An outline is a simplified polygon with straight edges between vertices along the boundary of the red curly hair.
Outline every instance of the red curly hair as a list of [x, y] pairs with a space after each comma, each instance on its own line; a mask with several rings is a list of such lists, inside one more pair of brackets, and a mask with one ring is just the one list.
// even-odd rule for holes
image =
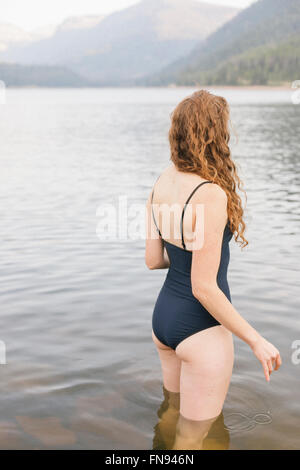
[[244, 191], [234, 163], [231, 157], [229, 146], [230, 135], [229, 130], [229, 106], [226, 100], [222, 97], [214, 95], [204, 89], [193, 93], [179, 103], [171, 115], [172, 120], [169, 132], [169, 139], [171, 151], [171, 159], [178, 171], [195, 173], [203, 178], [219, 185], [225, 192], [227, 196], [227, 208], [229, 225], [236, 241], [244, 248], [248, 243], [244, 235], [246, 227], [243, 217], [243, 210], [241, 198], [237, 193], [237, 189]]

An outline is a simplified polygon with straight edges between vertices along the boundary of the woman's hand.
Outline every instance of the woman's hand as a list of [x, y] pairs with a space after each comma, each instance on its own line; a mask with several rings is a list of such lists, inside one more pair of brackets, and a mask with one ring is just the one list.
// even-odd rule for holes
[[260, 336], [251, 347], [254, 354], [261, 363], [264, 371], [265, 377], [268, 382], [270, 381], [270, 376], [273, 370], [278, 370], [282, 363], [281, 357], [279, 352], [275, 346], [262, 337]]

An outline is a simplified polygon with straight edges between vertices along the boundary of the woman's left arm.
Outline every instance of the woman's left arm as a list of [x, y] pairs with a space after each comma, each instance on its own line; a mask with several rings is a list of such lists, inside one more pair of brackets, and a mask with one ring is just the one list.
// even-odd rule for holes
[[146, 237], [145, 258], [145, 262], [148, 268], [152, 270], [157, 269], [165, 269], [169, 268], [170, 264], [164, 245], [163, 241], [161, 237], [158, 233], [153, 220], [151, 204], [151, 195], [150, 195], [147, 202], [146, 209]]

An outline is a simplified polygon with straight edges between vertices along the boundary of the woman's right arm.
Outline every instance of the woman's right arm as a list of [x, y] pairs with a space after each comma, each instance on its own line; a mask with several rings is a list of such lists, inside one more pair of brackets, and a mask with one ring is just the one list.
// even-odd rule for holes
[[218, 286], [217, 281], [217, 277], [220, 261], [224, 228], [227, 221], [227, 197], [225, 192], [217, 184], [209, 184], [201, 194], [202, 203], [204, 203], [204, 221], [196, 220], [196, 234], [200, 233], [199, 224], [204, 223], [202, 230], [204, 235], [201, 249], [193, 251], [191, 279], [192, 283], [193, 294], [211, 314], [218, 321], [225, 327], [249, 345], [258, 359], [261, 363], [265, 374], [266, 380], [270, 381], [270, 375], [273, 369], [278, 370], [281, 364], [281, 359], [278, 350], [258, 333], [237, 311]]

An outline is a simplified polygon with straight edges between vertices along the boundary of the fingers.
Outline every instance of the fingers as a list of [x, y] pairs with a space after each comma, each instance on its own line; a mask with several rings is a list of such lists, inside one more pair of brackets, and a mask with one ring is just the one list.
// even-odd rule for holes
[[271, 359], [267, 361], [268, 368], [269, 370], [269, 375], [270, 373], [270, 376], [273, 371], [273, 363], [272, 359]]
[[282, 364], [282, 360], [280, 355], [278, 351], [278, 354], [270, 359], [262, 361], [263, 368], [266, 380], [269, 382], [270, 380], [270, 376], [274, 369], [276, 372], [280, 367]]
[[282, 360], [280, 354], [278, 353], [277, 357], [276, 355], [275, 364], [275, 370], [277, 371], [280, 367], [282, 364]]
[[279, 351], [270, 343], [265, 342], [267, 344], [262, 343], [257, 345], [254, 349], [254, 353], [261, 363], [262, 365], [266, 381], [270, 383], [270, 376], [273, 371], [277, 371], [281, 367], [282, 363], [281, 357]]
[[268, 365], [266, 361], [262, 361], [262, 364], [266, 380], [268, 383], [270, 380], [269, 369]]

